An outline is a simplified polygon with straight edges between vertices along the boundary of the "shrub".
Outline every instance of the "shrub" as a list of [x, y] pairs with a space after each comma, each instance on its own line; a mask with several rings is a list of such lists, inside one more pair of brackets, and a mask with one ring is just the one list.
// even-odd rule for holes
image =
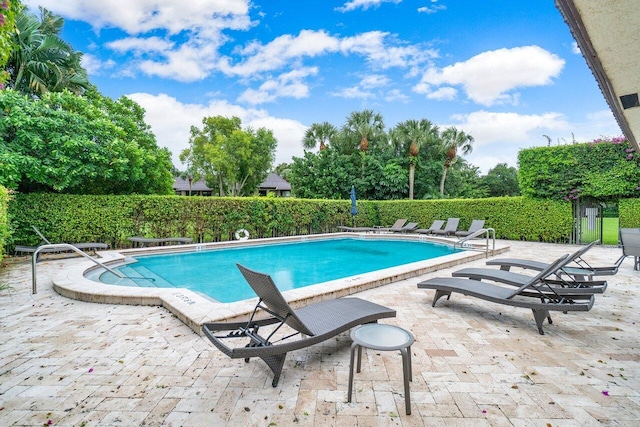
[[[53, 242], [101, 241], [116, 247], [131, 246], [126, 237], [134, 236], [153, 237], [186, 236], [200, 242], [232, 240], [237, 229], [248, 229], [252, 238], [334, 232], [338, 225], [353, 225], [349, 200], [313, 200], [258, 197], [234, 198], [167, 196], [104, 196], [45, 194], [18, 194], [9, 202], [9, 219], [14, 233], [6, 243], [10, 249], [15, 243], [37, 245], [40, 239], [30, 227], [34, 225]], [[397, 218], [406, 218], [427, 228], [434, 219], [461, 218], [460, 229], [467, 228], [473, 219], [486, 219], [486, 226], [496, 229], [496, 238], [519, 240], [554, 242], [566, 241], [570, 235], [573, 223], [571, 206], [569, 202], [530, 199], [523, 197], [501, 197], [503, 198], [395, 201], [358, 201], [357, 226], [391, 225]]]
[[624, 199], [619, 201], [618, 207], [619, 213], [619, 228], [640, 228], [640, 199]]
[[613, 138], [584, 143], [569, 145], [523, 149], [518, 153], [519, 171], [519, 181], [522, 195], [530, 197], [563, 200], [588, 199], [602, 201], [614, 201], [623, 197], [637, 197], [640, 190], [640, 175], [639, 158], [625, 138]]
[[4, 250], [7, 239], [10, 235], [9, 228], [8, 209], [9, 201], [9, 193], [5, 187], [0, 186], [0, 261], [4, 255]]

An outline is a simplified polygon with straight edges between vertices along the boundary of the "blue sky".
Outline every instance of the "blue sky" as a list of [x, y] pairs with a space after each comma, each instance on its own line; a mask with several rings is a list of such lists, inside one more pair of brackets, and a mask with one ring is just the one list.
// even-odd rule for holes
[[340, 127], [350, 112], [369, 108], [382, 114], [388, 129], [407, 119], [428, 119], [442, 128], [454, 125], [475, 137], [474, 151], [465, 158], [484, 173], [501, 161], [516, 167], [518, 149], [548, 144], [546, 134], [554, 145], [622, 134], [553, 0], [522, 1], [504, 0], [363, 0], [341, 1], [315, 0], [297, 1], [271, 0], [101, 0], [22, 0], [35, 12], [40, 5], [66, 18], [62, 37], [85, 55], [83, 61], [92, 81], [103, 94], [115, 98], [126, 95], [142, 105], [159, 144], [172, 150], [175, 165], [182, 170], [178, 155], [188, 144], [190, 126], [200, 126], [203, 117], [217, 115], [241, 117], [244, 126], [271, 128], [278, 140], [276, 164], [304, 155], [300, 139], [312, 123], [327, 121]]

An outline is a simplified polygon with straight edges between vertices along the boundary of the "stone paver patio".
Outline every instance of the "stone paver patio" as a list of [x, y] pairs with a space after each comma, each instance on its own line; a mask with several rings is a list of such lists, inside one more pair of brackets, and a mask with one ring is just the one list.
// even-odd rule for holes
[[[417, 337], [412, 349], [413, 381], [411, 385], [412, 415], [405, 415], [400, 353], [364, 351], [362, 373], [356, 374], [353, 403], [346, 403], [350, 341], [347, 333], [316, 346], [288, 354], [278, 388], [271, 388], [272, 374], [261, 360], [231, 360], [162, 307], [95, 304], [68, 299], [53, 292], [49, 274], [64, 264], [82, 262], [77, 259], [47, 260], [38, 264], [39, 293], [31, 295], [31, 265], [27, 261], [9, 265], [0, 275], [0, 280], [15, 289], [0, 292], [0, 425], [131, 426], [135, 425], [216, 426], [398, 426], [557, 426], [640, 425], [640, 336], [637, 324], [640, 320], [640, 272], [633, 271], [631, 259], [625, 261], [617, 275], [608, 278], [609, 287], [604, 295], [598, 295], [590, 313], [553, 313], [554, 324], [544, 326], [546, 335], [538, 335], [531, 311], [481, 301], [456, 294], [432, 308], [433, 291], [417, 290], [417, 282], [436, 275], [449, 276], [457, 267], [362, 292], [357, 296], [397, 309], [397, 318], [382, 320], [409, 330]], [[573, 246], [512, 241], [509, 256], [548, 260], [577, 249]], [[595, 247], [586, 257], [596, 265], [611, 265], [622, 252], [616, 247]], [[483, 259], [467, 266], [484, 266]]]

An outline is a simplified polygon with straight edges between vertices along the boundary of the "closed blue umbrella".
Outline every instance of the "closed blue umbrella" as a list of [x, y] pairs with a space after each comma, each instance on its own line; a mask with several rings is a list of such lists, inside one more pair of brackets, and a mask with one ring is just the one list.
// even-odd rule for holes
[[356, 195], [354, 186], [352, 186], [350, 194], [351, 202], [351, 213], [354, 218], [354, 225], [355, 223], [355, 216], [358, 212], [356, 204]]

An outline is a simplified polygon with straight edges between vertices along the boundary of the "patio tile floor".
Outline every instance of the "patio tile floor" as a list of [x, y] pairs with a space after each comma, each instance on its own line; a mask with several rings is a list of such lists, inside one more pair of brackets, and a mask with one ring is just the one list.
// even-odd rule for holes
[[[430, 307], [434, 291], [417, 290], [416, 283], [429, 277], [449, 274], [460, 266], [358, 293], [359, 297], [395, 308], [398, 317], [382, 321], [410, 330], [417, 339], [412, 348], [412, 415], [405, 415], [401, 364], [399, 354], [363, 350], [362, 371], [355, 377], [353, 403], [346, 403], [350, 342], [348, 332], [319, 345], [288, 354], [279, 387], [271, 388], [272, 374], [261, 360], [230, 360], [164, 308], [90, 303], [64, 298], [53, 291], [49, 275], [61, 266], [82, 261], [77, 259], [47, 260], [38, 264], [39, 294], [31, 295], [31, 266], [29, 262], [10, 263], [0, 274], [0, 280], [15, 290], [0, 292], [0, 425], [144, 426], [380, 426], [553, 426], [640, 425], [640, 289], [640, 272], [633, 271], [631, 259], [625, 261], [617, 275], [608, 277], [609, 287], [604, 295], [598, 295], [591, 312], [553, 313], [554, 324], [544, 325], [545, 335], [538, 335], [531, 311], [498, 305], [454, 294], [450, 301], [440, 300], [435, 308]], [[577, 249], [573, 246], [511, 241], [508, 256], [550, 260]], [[586, 256], [596, 265], [610, 265], [622, 254], [618, 247], [595, 247]], [[484, 259], [467, 265], [484, 267]]]

